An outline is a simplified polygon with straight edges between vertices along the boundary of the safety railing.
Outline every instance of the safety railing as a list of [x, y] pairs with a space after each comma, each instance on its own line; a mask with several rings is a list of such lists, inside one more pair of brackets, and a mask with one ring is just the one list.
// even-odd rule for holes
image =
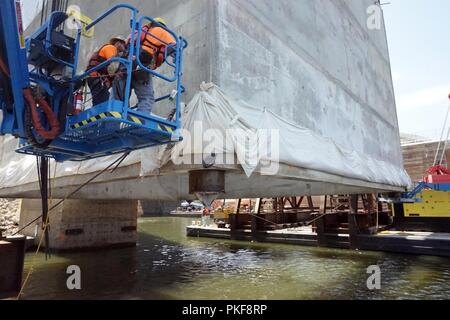
[[[173, 68], [173, 77], [168, 77], [152, 70], [143, 64], [139, 56], [138, 55], [136, 59], [140, 68], [151, 74], [168, 82], [175, 82], [180, 74], [181, 70], [181, 58], [182, 50], [187, 47], [187, 42], [183, 38], [179, 37], [172, 31], [152, 18], [147, 16], [145, 16], [140, 18], [139, 22], [138, 27], [139, 32], [142, 32], [144, 26], [144, 22], [151, 23], [163, 29], [169, 33], [173, 38], [177, 42], [174, 44], [170, 44], [150, 33], [146, 31], [146, 36], [149, 36], [162, 43], [169, 49], [171, 48], [175, 48], [174, 53], [171, 54], [172, 58], [174, 56], [175, 63], [170, 63], [168, 59], [168, 52], [171, 50], [165, 50], [165, 56], [166, 64]], [[140, 34], [137, 38], [136, 47], [138, 51], [142, 46]]]
[[[131, 90], [132, 72], [133, 62], [133, 58], [135, 54], [135, 46], [130, 46], [128, 59], [116, 57], [102, 63], [78, 76], [76, 74], [78, 67], [78, 61], [80, 41], [82, 34], [82, 29], [79, 29], [77, 35], [77, 48], [75, 54], [75, 66], [73, 76], [73, 89], [76, 83], [86, 78], [94, 72], [104, 68], [115, 62], [118, 62], [125, 66], [127, 70], [127, 79], [125, 92], [129, 93]], [[120, 9], [127, 9], [131, 11], [131, 25], [133, 30], [136, 26], [137, 20], [138, 9], [128, 4], [118, 4], [107, 11], [96, 19], [86, 27], [86, 31], [88, 31], [113, 13]], [[125, 94], [123, 103], [125, 112], [127, 111], [129, 103], [129, 94]], [[131, 32], [131, 40], [133, 44], [135, 33]]]
[[[43, 41], [45, 53], [51, 59], [59, 64], [69, 67], [73, 69], [75, 66], [75, 64], [58, 58], [54, 56], [54, 55], [50, 49], [52, 44], [52, 39], [53, 31], [57, 29], [57, 27], [61, 25], [66, 21], [67, 17], [66, 13], [60, 12], [53, 12], [50, 17], [48, 21], [43, 25], [35, 32], [34, 32], [32, 36], [26, 40], [26, 48], [29, 52], [31, 44], [31, 39], [35, 39], [41, 36], [45, 33]], [[36, 70], [37, 72], [40, 70]], [[34, 70], [30, 71], [33, 72]]]
[[[183, 38], [179, 36], [174, 32], [151, 17], [147, 16], [143, 16], [139, 20], [137, 28], [138, 34], [136, 42], [136, 51], [140, 51], [142, 46], [141, 35], [144, 25], [145, 24], [151, 23], [161, 28], [169, 33], [175, 41], [175, 44], [169, 44], [152, 34], [147, 32], [146, 34], [166, 45], [167, 47], [164, 53], [165, 63], [173, 69], [172, 78], [152, 70], [143, 64], [138, 54], [136, 60], [141, 69], [154, 76], [168, 82], [176, 82], [176, 118], [175, 123], [178, 128], [181, 126], [181, 110], [180, 106], [181, 102], [181, 95], [185, 90], [181, 82], [183, 65], [183, 51], [188, 45], [187, 41]], [[172, 94], [168, 94], [154, 100], [157, 102], [170, 98]], [[169, 56], [173, 58], [173, 62], [168, 61]]]
[[64, 13], [58, 12], [54, 12], [51, 16], [48, 25], [45, 42], [46, 42], [45, 49], [48, 56], [55, 61], [60, 64], [65, 65], [71, 68], [75, 68], [75, 63], [71, 63], [55, 57], [50, 49], [50, 47], [52, 43], [52, 35], [54, 30], [60, 25], [66, 21], [67, 17], [68, 16]]
[[[147, 16], [141, 17], [137, 22], [137, 15], [140, 11], [133, 6], [126, 4], [118, 4], [97, 18], [85, 28], [88, 31], [116, 11], [120, 9], [127, 9], [131, 11], [131, 26], [129, 52], [127, 58], [115, 57], [96, 66], [80, 75], [76, 75], [76, 71], [78, 67], [79, 45], [82, 33], [81, 29], [78, 31], [76, 43], [75, 62], [73, 77], [73, 90], [76, 84], [90, 76], [94, 72], [105, 68], [111, 64], [117, 62], [125, 66], [127, 73], [127, 77], [123, 105], [123, 118], [126, 119], [129, 114], [142, 116], [152, 120], [159, 121], [176, 126], [178, 129], [181, 125], [181, 94], [186, 91], [181, 82], [183, 63], [183, 51], [188, 45], [187, 41], [181, 37], [177, 36], [174, 32], [159, 23], [152, 18]], [[174, 99], [176, 106], [175, 111], [176, 121], [166, 121], [138, 111], [133, 110], [129, 106], [132, 81], [133, 65], [135, 64], [144, 71], [158, 78], [171, 83], [176, 83], [176, 96], [172, 93], [167, 94], [155, 99], [155, 103], [169, 99]], [[170, 76], [165, 75], [152, 70], [143, 64], [140, 58], [141, 42], [141, 34], [144, 22], [150, 22], [159, 26], [171, 34], [175, 41], [175, 44], [169, 44], [154, 36], [157, 40], [166, 45], [169, 50], [165, 50], [165, 64], [174, 70]], [[173, 59], [171, 62], [169, 56]]]
[[[75, 63], [63, 60], [56, 57], [51, 50], [52, 42], [52, 36], [54, 31], [65, 22], [67, 17], [65, 13], [59, 12], [53, 12], [47, 22], [43, 25], [26, 40], [25, 44], [26, 48], [26, 52], [30, 52], [31, 49], [32, 39], [42, 39], [43, 48], [46, 56], [53, 61], [60, 65], [70, 68], [73, 72], [76, 67]], [[49, 77], [48, 74], [44, 73], [40, 67], [31, 64], [32, 68], [29, 69], [28, 75], [31, 82], [36, 83], [48, 93], [53, 95], [54, 91], [52, 89], [51, 84], [58, 82], [65, 82], [62, 80], [57, 80], [52, 76]]]

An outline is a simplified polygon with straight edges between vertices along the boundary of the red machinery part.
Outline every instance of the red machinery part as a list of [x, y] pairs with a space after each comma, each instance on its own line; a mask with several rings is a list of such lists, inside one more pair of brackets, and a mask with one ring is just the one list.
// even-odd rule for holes
[[[41, 97], [36, 100], [33, 96], [31, 89], [28, 88], [23, 90], [23, 95], [26, 102], [28, 106], [31, 110], [32, 118], [33, 125], [37, 133], [42, 137], [47, 140], [53, 140], [59, 136], [61, 128], [57, 117], [45, 99]], [[39, 113], [37, 109], [37, 103], [41, 107], [46, 117], [51, 129], [47, 131], [42, 125]]]
[[427, 176], [424, 177], [424, 182], [429, 183], [434, 183], [439, 184], [446, 183], [450, 183], [450, 170], [447, 168], [443, 166], [439, 165], [435, 166], [434, 166], [427, 170]]
[[424, 182], [434, 184], [450, 184], [450, 175], [429, 175], [429, 176], [424, 178]]

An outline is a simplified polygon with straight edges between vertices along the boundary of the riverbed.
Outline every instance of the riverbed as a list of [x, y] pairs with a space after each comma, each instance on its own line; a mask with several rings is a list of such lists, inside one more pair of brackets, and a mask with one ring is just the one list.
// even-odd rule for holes
[[[42, 255], [27, 254], [25, 266], [26, 271], [33, 265], [34, 271], [24, 292], [24, 299], [235, 299], [272, 299], [281, 300], [314, 299], [450, 299], [450, 259], [426, 256], [400, 255], [375, 252], [363, 252], [271, 244], [267, 244], [208, 239], [187, 238], [185, 229], [193, 219], [169, 217], [139, 219], [139, 241], [137, 247], [111, 250], [54, 255], [48, 262]], [[81, 270], [81, 290], [68, 291], [66, 283], [67, 277], [66, 270], [69, 265], [78, 265]], [[381, 290], [371, 290], [367, 289], [367, 267], [377, 264], [381, 269]]]

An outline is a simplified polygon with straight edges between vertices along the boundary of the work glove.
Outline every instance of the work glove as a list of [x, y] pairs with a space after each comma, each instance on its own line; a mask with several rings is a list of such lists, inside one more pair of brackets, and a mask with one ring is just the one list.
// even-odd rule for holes
[[112, 83], [110, 79], [111, 78], [105, 77], [102, 79], [102, 83], [104, 87], [108, 88], [108, 89], [112, 87]]
[[112, 76], [113, 76], [119, 71], [120, 67], [120, 63], [116, 61], [117, 62], [113, 62], [110, 64], [109, 65], [107, 69], [109, 75]]

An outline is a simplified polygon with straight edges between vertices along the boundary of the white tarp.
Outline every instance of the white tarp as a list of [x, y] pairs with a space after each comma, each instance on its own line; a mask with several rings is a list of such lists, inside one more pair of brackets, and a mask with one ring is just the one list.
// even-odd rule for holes
[[[200, 91], [185, 108], [183, 112], [183, 129], [187, 130], [184, 141], [171, 149], [164, 146], [133, 152], [121, 165], [141, 164], [141, 175], [150, 175], [166, 164], [172, 158], [176, 164], [182, 159], [192, 159], [191, 154], [215, 153], [217, 158], [222, 154], [236, 154], [238, 161], [248, 176], [270, 163], [281, 163], [300, 168], [309, 169], [365, 181], [401, 187], [409, 186], [412, 182], [401, 164], [394, 164], [371, 158], [357, 150], [347, 150], [330, 139], [322, 137], [307, 129], [291, 123], [268, 110], [254, 107], [228, 97], [214, 84], [203, 84]], [[17, 142], [11, 138], [4, 138], [0, 158], [0, 188], [12, 187], [37, 181], [35, 158], [14, 153]], [[56, 168], [58, 177], [97, 172], [103, 169], [119, 157], [115, 156], [83, 162], [58, 164]], [[272, 174], [277, 172], [266, 172], [266, 174]], [[177, 156], [172, 156], [171, 152]]]

